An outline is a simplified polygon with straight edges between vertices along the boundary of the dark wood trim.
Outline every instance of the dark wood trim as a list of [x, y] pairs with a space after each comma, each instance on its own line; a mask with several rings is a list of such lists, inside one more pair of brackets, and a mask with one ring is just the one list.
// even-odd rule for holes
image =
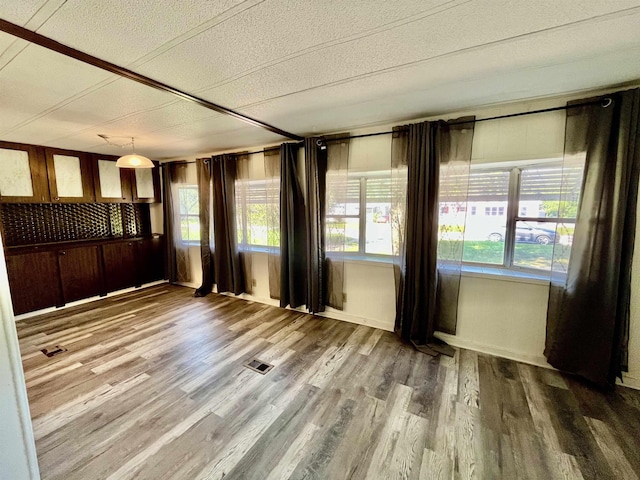
[[0, 31], [4, 32], [85, 63], [148, 86], [171, 94], [177, 97], [197, 104], [220, 113], [231, 116], [245, 123], [268, 130], [281, 136], [296, 140], [304, 140], [302, 137], [225, 107], [188, 93], [158, 81], [83, 52], [58, 42], [52, 39], [0, 18]]
[[33, 195], [29, 197], [25, 196], [4, 196], [0, 195], [0, 202], [5, 203], [45, 203], [50, 202], [49, 188], [46, 165], [44, 157], [44, 148], [37, 146], [26, 144], [0, 141], [0, 149], [25, 151], [28, 155], [32, 184]]
[[[93, 171], [90, 155], [84, 152], [75, 151], [46, 147], [45, 152], [51, 198], [52, 203], [78, 203], [91, 202], [95, 201]], [[59, 197], [57, 189], [57, 182], [53, 155], [63, 155], [79, 158], [80, 165], [83, 193], [83, 197]]]

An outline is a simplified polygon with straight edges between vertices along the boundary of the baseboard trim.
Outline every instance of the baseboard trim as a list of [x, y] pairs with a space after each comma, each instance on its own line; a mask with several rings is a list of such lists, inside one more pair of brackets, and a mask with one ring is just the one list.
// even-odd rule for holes
[[76, 306], [97, 301], [102, 299], [116, 296], [150, 287], [166, 283], [168, 283], [168, 280], [161, 280], [144, 284], [138, 287], [132, 287], [108, 293], [106, 296], [96, 296], [68, 303], [60, 307], [51, 307], [14, 316], [16, 322], [47, 313], [55, 312]]
[[616, 384], [622, 386], [638, 390], [640, 390], [640, 378], [633, 376], [623, 372], [623, 381], [617, 378]]
[[541, 355], [532, 355], [510, 350], [495, 346], [483, 344], [469, 339], [460, 338], [460, 337], [436, 331], [435, 336], [452, 346], [472, 350], [477, 352], [484, 353], [524, 363], [549, 369], [556, 369], [547, 363], [545, 357]]
[[[476, 342], [475, 341], [436, 331], [435, 336], [454, 347], [463, 348], [512, 360], [557, 371], [557, 369], [550, 365], [542, 355], [539, 356], [522, 353]], [[640, 378], [623, 373], [623, 381], [616, 379], [616, 385], [630, 388], [640, 390]]]
[[[370, 319], [349, 314], [343, 312], [329, 307], [328, 306], [324, 312], [315, 313], [316, 316], [338, 320], [388, 331], [393, 331], [393, 327], [389, 327], [386, 322], [380, 320]], [[262, 297], [258, 297], [247, 294], [243, 294], [236, 296], [230, 293], [229, 295], [247, 300], [274, 306], [279, 307], [279, 301], [274, 299]], [[285, 307], [288, 309], [305, 313], [307, 313], [304, 307], [292, 309], [289, 307]]]

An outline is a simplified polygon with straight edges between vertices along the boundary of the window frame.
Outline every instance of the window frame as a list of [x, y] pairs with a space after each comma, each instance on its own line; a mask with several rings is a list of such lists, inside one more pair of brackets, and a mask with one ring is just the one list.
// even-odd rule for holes
[[[350, 218], [355, 218], [359, 220], [358, 230], [359, 234], [358, 243], [358, 251], [346, 251], [340, 252], [326, 251], [325, 255], [330, 258], [333, 255], [344, 255], [345, 259], [350, 260], [373, 261], [388, 263], [392, 262], [394, 257], [393, 252], [386, 254], [366, 252], [367, 208], [367, 181], [370, 179], [388, 179], [392, 182], [392, 176], [383, 173], [369, 172], [349, 172], [348, 176], [350, 181], [352, 179], [357, 179], [359, 186], [359, 193], [358, 197], [359, 215], [325, 215], [325, 223], [327, 218], [343, 219]], [[392, 203], [391, 190], [389, 193], [389, 203]]]
[[[199, 212], [196, 214], [188, 214], [190, 213], [183, 214], [181, 211], [181, 207], [180, 200], [181, 202], [180, 190], [195, 190], [199, 198], [199, 193], [197, 185], [188, 184], [184, 184], [177, 187], [178, 193], [178, 203], [180, 226], [180, 242], [182, 245], [189, 246], [200, 245], [201, 240], [187, 240], [183, 239], [182, 234], [182, 223], [185, 218], [188, 222], [189, 218], [195, 218], [199, 224], [200, 218]], [[199, 207], [199, 200], [198, 201], [198, 209]]]
[[[542, 217], [520, 216], [520, 198], [521, 176], [523, 170], [538, 166], [534, 163], [528, 165], [522, 166], [491, 169], [497, 171], [509, 171], [509, 181], [508, 185], [506, 219], [503, 260], [502, 264], [462, 261], [462, 266], [491, 268], [540, 276], [551, 275], [553, 269], [547, 270], [521, 266], [514, 264], [516, 241], [517, 237], [516, 232], [517, 222], [527, 222], [561, 224], [576, 224], [576, 218], [556, 217]], [[544, 166], [562, 166], [562, 162], [545, 163]], [[554, 238], [554, 245], [556, 241]]]

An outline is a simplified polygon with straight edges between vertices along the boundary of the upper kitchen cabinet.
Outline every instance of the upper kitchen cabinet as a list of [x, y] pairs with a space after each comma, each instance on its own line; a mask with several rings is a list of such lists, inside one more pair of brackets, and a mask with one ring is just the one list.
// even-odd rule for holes
[[92, 155], [94, 176], [95, 197], [97, 202], [104, 203], [117, 203], [132, 202], [131, 176], [128, 169], [121, 169], [116, 166], [117, 157], [102, 155]]
[[42, 203], [50, 201], [46, 164], [43, 158], [43, 153], [42, 149], [34, 146], [4, 142], [0, 142], [0, 201], [6, 203]]
[[133, 201], [137, 203], [157, 203], [161, 201], [159, 168], [157, 163], [153, 162], [156, 166], [152, 169], [149, 168], [125, 169], [130, 171], [133, 197]]
[[70, 203], [91, 202], [95, 201], [93, 175], [93, 170], [90, 156], [84, 153], [50, 148], [46, 148], [45, 153], [51, 198], [51, 202]]

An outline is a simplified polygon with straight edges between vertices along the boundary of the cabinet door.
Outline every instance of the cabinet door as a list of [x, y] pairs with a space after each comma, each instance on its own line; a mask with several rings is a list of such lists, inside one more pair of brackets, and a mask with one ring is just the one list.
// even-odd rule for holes
[[9, 283], [14, 312], [17, 315], [54, 306], [60, 306], [64, 304], [61, 289], [59, 274], [58, 263], [55, 252], [38, 252], [15, 255], [7, 255], [6, 260]]
[[58, 251], [58, 258], [63, 295], [65, 303], [90, 297], [99, 295], [104, 291], [102, 279], [102, 274], [99, 248], [96, 246], [88, 247], [76, 247]]
[[46, 163], [43, 157], [42, 149], [34, 146], [4, 142], [0, 142], [0, 189], [0, 201], [7, 203], [40, 203], [49, 202], [49, 194], [46, 167]]
[[131, 182], [131, 176], [128, 169], [121, 169], [116, 166], [117, 157], [93, 155], [93, 163], [95, 194], [96, 201], [103, 203], [123, 203], [132, 201]]
[[154, 281], [163, 280], [165, 276], [164, 273], [164, 240], [162, 235], [155, 235], [136, 242], [137, 251], [136, 255], [138, 263], [139, 280], [139, 284], [149, 283]]
[[105, 280], [107, 292], [110, 292], [138, 285], [137, 276], [136, 250], [134, 241], [127, 241], [115, 243], [102, 245], [102, 250], [104, 262]]
[[84, 153], [50, 148], [46, 148], [45, 153], [50, 192], [52, 202], [58, 202], [62, 203], [73, 202], [93, 202], [95, 199], [93, 177], [93, 171], [90, 157]]
[[152, 169], [130, 169], [133, 198], [134, 202], [139, 203], [157, 203], [161, 201], [159, 168], [157, 165]]

